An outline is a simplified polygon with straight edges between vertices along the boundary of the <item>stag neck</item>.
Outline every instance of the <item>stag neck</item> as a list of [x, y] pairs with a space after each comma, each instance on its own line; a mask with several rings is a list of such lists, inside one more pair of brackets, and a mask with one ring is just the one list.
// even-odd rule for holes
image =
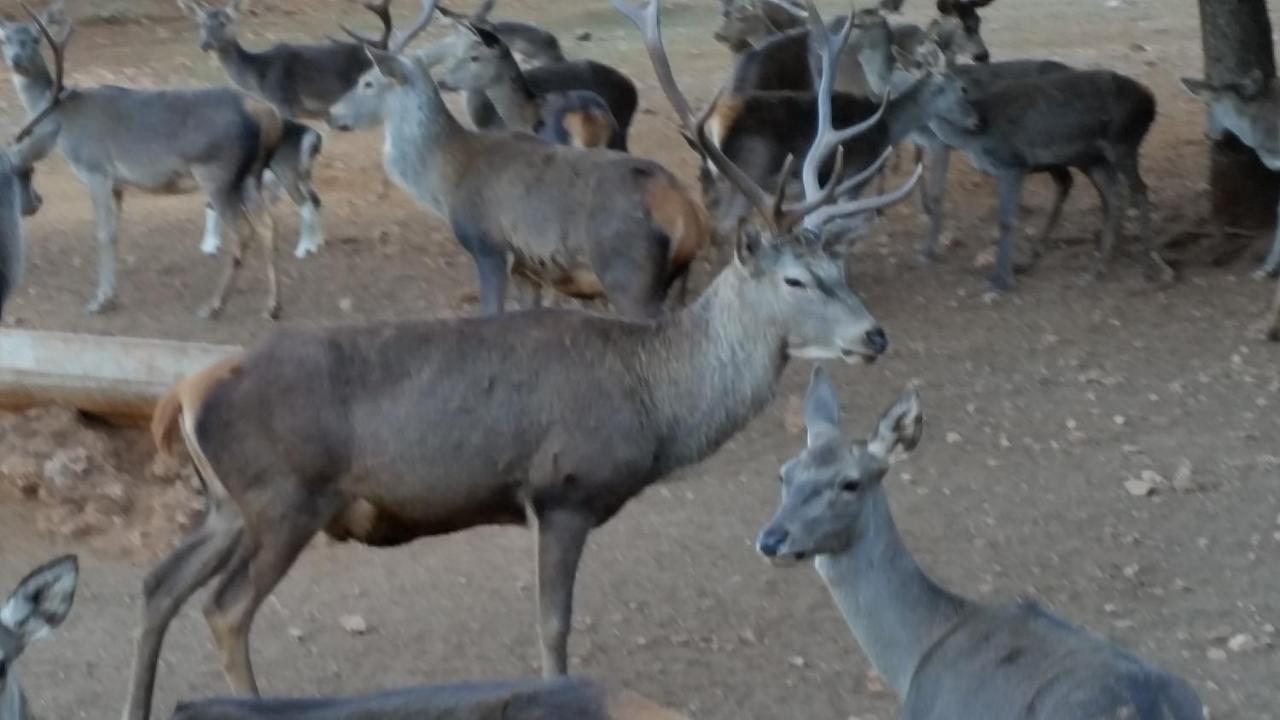
[[912, 676], [925, 654], [972, 603], [940, 587], [925, 574], [903, 542], [893, 518], [883, 483], [875, 483], [866, 489], [862, 516], [858, 521], [858, 534], [851, 547], [842, 553], [818, 556], [815, 565], [860, 646], [879, 673], [901, 698], [905, 698]]
[[667, 470], [693, 463], [715, 450], [764, 408], [773, 396], [780, 377], [787, 364], [786, 326], [769, 307], [760, 308], [751, 296], [759, 287], [742, 267], [733, 262], [724, 269], [697, 301], [660, 321], [652, 346], [639, 353], [642, 370], [654, 393], [656, 414], [666, 432], [663, 462]]
[[537, 96], [511, 53], [507, 50], [502, 60], [502, 78], [500, 82], [486, 89], [486, 94], [507, 126], [533, 131], [540, 119], [540, 109]]
[[244, 48], [237, 38], [233, 37], [223, 41], [213, 48], [214, 54], [235, 85], [247, 90], [257, 93], [261, 88], [260, 75], [254, 72], [254, 62], [259, 56]]
[[938, 81], [929, 75], [912, 81], [900, 92], [895, 93], [888, 102], [884, 115], [889, 137], [889, 145], [896, 145], [929, 124], [932, 116], [927, 103]]
[[472, 155], [466, 146], [471, 134], [455, 118], [446, 105], [430, 73], [429, 65], [420, 58], [411, 57], [407, 59], [411, 66], [409, 81], [389, 93], [384, 100], [384, 166], [399, 185], [414, 194], [417, 199], [443, 216], [448, 217], [447, 199], [457, 184], [457, 177]]
[[11, 73], [22, 103], [29, 116], [38, 112], [50, 102], [54, 82], [53, 77], [48, 67], [42, 60], [34, 67], [29, 75], [21, 75], [15, 72]]

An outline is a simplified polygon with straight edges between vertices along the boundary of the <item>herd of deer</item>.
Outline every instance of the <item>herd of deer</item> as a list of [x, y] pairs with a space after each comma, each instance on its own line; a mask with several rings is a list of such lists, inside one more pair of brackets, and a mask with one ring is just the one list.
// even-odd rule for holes
[[[1083, 171], [1101, 196], [1105, 219], [1096, 274], [1105, 270], [1130, 203], [1137, 207], [1146, 256], [1161, 280], [1171, 275], [1149, 233], [1137, 151], [1156, 113], [1151, 92], [1118, 72], [1074, 69], [1050, 60], [990, 61], [977, 11], [991, 0], [938, 0], [939, 16], [925, 29], [893, 18], [900, 1], [825, 22], [815, 8], [777, 0], [724, 0], [719, 39], [738, 54], [732, 77], [706, 110], [696, 115], [680, 89], [663, 45], [659, 0], [610, 0], [637, 27], [686, 140], [703, 160], [701, 200], [661, 165], [625, 153], [638, 95], [629, 78], [600, 62], [566, 60], [555, 36], [531, 24], [490, 20], [492, 1], [468, 17], [426, 1], [412, 28], [394, 36], [387, 0], [358, 0], [383, 21], [383, 34], [314, 46], [281, 45], [255, 54], [236, 41], [237, 6], [210, 8], [179, 0], [200, 25], [202, 49], [215, 53], [240, 89], [151, 90], [64, 87], [62, 67], [71, 24], [55, 9], [0, 26], [0, 42], [31, 121], [3, 155], [0, 188], [6, 287], [16, 282], [21, 216], [40, 209], [31, 167], [57, 145], [91, 191], [102, 257], [94, 312], [113, 301], [116, 226], [124, 187], [172, 193], [200, 187], [210, 199], [203, 249], [217, 253], [220, 227], [230, 225], [238, 240], [206, 313], [218, 312], [248, 240], [259, 237], [270, 259], [273, 233], [265, 187], [278, 184], [301, 208], [300, 258], [324, 244], [311, 172], [321, 136], [299, 120], [321, 118], [342, 131], [384, 126], [387, 177], [447, 222], [476, 265], [485, 317], [277, 332], [258, 347], [184, 379], [157, 405], [152, 428], [158, 448], [169, 453], [180, 436], [202, 482], [207, 506], [203, 520], [148, 577], [125, 720], [148, 719], [166, 628], [194, 592], [213, 582], [205, 612], [229, 686], [245, 698], [183, 703], [173, 717], [188, 719], [390, 718], [654, 720], [682, 716], [625, 690], [566, 676], [575, 578], [587, 537], [646, 488], [711, 454], [768, 405], [791, 358], [873, 362], [888, 349], [888, 337], [847, 283], [844, 254], [874, 212], [902, 200], [923, 175], [927, 257], [937, 251], [948, 152], [958, 148], [999, 181], [1000, 229], [995, 287], [1012, 288], [1020, 190], [1026, 173], [1047, 172], [1058, 187], [1048, 221], [1032, 242], [1030, 260], [1039, 257], [1072, 185], [1071, 167]], [[780, 564], [812, 558], [861, 647], [902, 701], [903, 719], [1203, 719], [1202, 704], [1188, 684], [1031, 603], [984, 605], [939, 588], [917, 565], [896, 529], [882, 482], [898, 452], [915, 448], [924, 427], [920, 397], [908, 388], [862, 442], [843, 435], [834, 386], [820, 367], [813, 372], [806, 405], [807, 449], [782, 467], [782, 502], [757, 539], [758, 552]], [[315, 534], [387, 547], [485, 524], [527, 524], [536, 535], [537, 623], [544, 679], [422, 687], [348, 699], [259, 700], [248, 637], [255, 613]], [[28, 717], [13, 665], [28, 643], [57, 626], [69, 613], [78, 575], [73, 557], [35, 570], [0, 610], [0, 720]], [[1228, 88], [1184, 81], [1210, 108], [1214, 133], [1233, 132], [1280, 171], [1275, 86], [1250, 78]], [[514, 272], [539, 306], [545, 286], [575, 298], [605, 298], [626, 318], [562, 308], [503, 314], [507, 283]], [[714, 239], [726, 240], [731, 257], [699, 298], [667, 309], [667, 294]], [[915, 142], [923, 160], [900, 188], [864, 197], [896, 145]], [[454, 31], [418, 53], [406, 49], [439, 12]], [[447, 109], [441, 90], [465, 91], [472, 130]], [[279, 308], [271, 262], [268, 314]], [[1263, 271], [1280, 271], [1280, 239]], [[54, 71], [41, 58], [42, 43], [53, 48]], [[1280, 335], [1280, 294], [1269, 330]]]

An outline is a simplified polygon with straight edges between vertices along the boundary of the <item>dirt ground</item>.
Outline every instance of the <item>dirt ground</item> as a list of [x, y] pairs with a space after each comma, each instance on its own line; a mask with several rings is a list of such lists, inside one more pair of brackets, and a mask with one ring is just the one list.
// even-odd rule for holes
[[[833, 367], [850, 422], [866, 427], [906, 382], [919, 382], [928, 418], [925, 443], [889, 482], [895, 511], [910, 545], [933, 575], [960, 592], [992, 600], [1034, 593], [1059, 612], [1192, 679], [1217, 720], [1280, 718], [1280, 359], [1280, 346], [1258, 343], [1244, 332], [1270, 297], [1270, 287], [1247, 278], [1262, 244], [1233, 266], [1214, 268], [1192, 256], [1177, 286], [1158, 291], [1143, 284], [1135, 260], [1120, 258], [1107, 282], [1078, 286], [1100, 218], [1094, 196], [1079, 182], [1059, 235], [1066, 241], [1014, 295], [991, 303], [973, 261], [994, 236], [993, 184], [956, 160], [949, 199], [955, 244], [937, 267], [919, 267], [912, 252], [922, 224], [907, 205], [857, 248], [854, 285], [891, 334], [892, 351], [874, 367]], [[772, 406], [716, 456], [644, 495], [592, 539], [580, 577], [573, 651], [575, 671], [619, 681], [700, 718], [892, 718], [897, 702], [873, 675], [812, 569], [773, 570], [756, 556], [750, 541], [777, 501], [777, 466], [802, 446], [797, 416], [808, 364], [796, 363]], [[425, 682], [524, 675], [536, 671], [530, 540], [524, 531], [484, 529], [388, 551], [316, 542], [259, 614], [253, 643], [260, 679], [270, 694], [348, 693]], [[215, 262], [198, 254], [201, 199], [128, 196], [122, 227], [119, 311], [99, 318], [84, 315], [97, 263], [87, 194], [57, 158], [37, 176], [46, 208], [28, 224], [29, 263], [7, 324], [21, 327], [248, 343], [265, 334], [260, 264], [252, 258], [223, 321], [203, 322], [192, 315], [212, 287]], [[440, 223], [396, 190], [381, 199], [380, 134], [328, 135], [318, 175], [331, 242], [316, 259], [292, 259], [297, 217], [285, 204], [277, 209], [286, 324], [316, 324], [476, 312], [472, 265]], [[1204, 211], [1202, 111], [1175, 81], [1200, 69], [1198, 20], [1191, 0], [1003, 0], [986, 9], [984, 34], [996, 57], [1043, 56], [1130, 72], [1156, 90], [1162, 111], [1143, 152], [1160, 232], [1171, 233]], [[36, 522], [31, 499], [0, 494], [0, 584], [6, 589], [32, 566], [61, 551], [82, 553], [83, 580], [72, 619], [21, 663], [27, 688], [39, 713], [50, 718], [112, 718], [124, 700], [141, 576], [173, 537], [148, 537], [142, 553], [57, 538]], [[173, 84], [221, 82], [221, 71], [197, 50], [192, 26], [168, 3], [134, 0], [81, 27], [69, 55], [75, 83]], [[503, 0], [503, 11], [559, 30], [570, 53], [617, 64], [638, 80], [643, 96], [631, 146], [692, 178], [694, 159], [679, 139], [634, 33], [603, 1]], [[717, 3], [670, 0], [666, 25], [678, 73], [698, 103], [709, 98], [729, 64], [727, 53], [710, 41]], [[194, 601], [170, 633], [159, 674], [158, 713], [178, 700], [226, 690]], [[338, 0], [263, 0], [249, 43], [318, 36], [360, 13]], [[1036, 179], [1026, 202], [1033, 223], [1043, 217], [1049, 183]], [[0, 84], [8, 126], [18, 125], [17, 101], [7, 82]], [[339, 623], [349, 613], [365, 618], [370, 632], [352, 637]], [[146, 460], [135, 451], [127, 475], [146, 483]], [[1155, 494], [1134, 497], [1123, 483], [1146, 477]], [[910, 0], [908, 13], [923, 18], [932, 3]]]

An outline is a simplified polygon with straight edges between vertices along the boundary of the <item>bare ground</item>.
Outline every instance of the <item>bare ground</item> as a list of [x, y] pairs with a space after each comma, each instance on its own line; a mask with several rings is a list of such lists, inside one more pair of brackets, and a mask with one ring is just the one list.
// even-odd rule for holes
[[[955, 589], [986, 599], [1034, 593], [1057, 611], [1192, 679], [1218, 720], [1280, 717], [1280, 656], [1275, 647], [1280, 611], [1280, 346], [1256, 343], [1244, 333], [1271, 293], [1246, 277], [1254, 258], [1220, 270], [1191, 257], [1180, 284], [1165, 291], [1144, 286], [1134, 260], [1119, 259], [1110, 280], [1084, 289], [1076, 284], [1100, 221], [1095, 200], [1079, 183], [1059, 236], [1067, 242], [1011, 297], [989, 303], [972, 260], [994, 236], [992, 184], [957, 162], [949, 198], [956, 244], [938, 267], [918, 267], [912, 248], [921, 226], [910, 207], [895, 210], [887, 229], [861, 243], [854, 265], [855, 285], [893, 337], [892, 353], [875, 367], [834, 369], [851, 422], [867, 424], [905, 382], [920, 382], [929, 419], [926, 441], [889, 484], [899, 522], [926, 568]], [[813, 571], [771, 569], [758, 560], [749, 542], [776, 502], [775, 469], [802, 444], [797, 421], [807, 366], [796, 366], [774, 405], [714, 458], [646, 494], [592, 540], [580, 577], [574, 669], [620, 681], [702, 718], [891, 718], [896, 702], [874, 678]], [[523, 531], [488, 528], [387, 552], [316, 542], [260, 613], [254, 638], [259, 677], [272, 694], [348, 693], [415, 683], [528, 674], [535, 670], [530, 541]], [[37, 177], [47, 206], [28, 226], [30, 262], [9, 323], [43, 329], [249, 342], [271, 329], [258, 315], [263, 285], [252, 259], [224, 320], [205, 324], [191, 315], [212, 286], [214, 262], [198, 254], [201, 200], [134, 196], [125, 202], [119, 312], [90, 319], [81, 310], [92, 289], [95, 259], [88, 197], [59, 158]], [[301, 263], [281, 253], [287, 322], [312, 324], [475, 311], [472, 266], [440, 224], [396, 191], [378, 199], [380, 137], [329, 135], [319, 177], [331, 240], [321, 256]], [[1048, 56], [1127, 71], [1153, 86], [1162, 108], [1143, 156], [1161, 233], [1173, 234], [1202, 212], [1205, 159], [1200, 108], [1176, 88], [1177, 75], [1199, 73], [1198, 26], [1190, 0], [1132, 0], [1111, 8], [1102, 0], [1007, 0], [988, 8], [984, 32], [996, 56]], [[23, 660], [25, 681], [39, 713], [56, 718], [113, 716], [123, 703], [141, 575], [172, 536], [144, 538], [142, 552], [52, 535], [38, 521], [40, 502], [0, 494], [0, 576], [7, 587], [37, 562], [64, 550], [82, 552], [84, 580], [71, 621]], [[219, 81], [221, 71], [196, 51], [192, 30], [167, 3], [139, 2], [100, 10], [114, 20], [83, 26], [70, 52], [73, 81], [149, 84]], [[567, 43], [570, 52], [619, 64], [640, 81], [644, 98], [632, 146], [692, 177], [693, 159], [675, 134], [637, 40], [605, 3], [506, 0], [508, 14], [536, 19], [568, 36], [591, 29], [593, 41]], [[161, 670], [158, 706], [225, 690], [194, 602], [170, 634]], [[707, 99], [727, 66], [727, 55], [708, 40], [716, 5], [708, 1], [673, 3], [667, 23], [678, 71], [697, 100]], [[338, 0], [262, 1], [254, 43], [328, 33], [335, 14], [357, 15]], [[120, 469], [135, 479], [136, 503], [151, 503], [142, 439], [125, 437]], [[1122, 484], [1146, 470], [1166, 480], [1151, 497], [1132, 497]], [[1264, 643], [1262, 648], [1208, 657], [1242, 632]], [[1035, 223], [1048, 200], [1047, 183], [1034, 181], [1026, 202]], [[291, 249], [297, 225], [289, 207], [276, 211], [284, 248]], [[351, 637], [338, 622], [352, 612], [368, 620], [369, 634]], [[6, 116], [17, 125], [16, 101], [4, 83]]]

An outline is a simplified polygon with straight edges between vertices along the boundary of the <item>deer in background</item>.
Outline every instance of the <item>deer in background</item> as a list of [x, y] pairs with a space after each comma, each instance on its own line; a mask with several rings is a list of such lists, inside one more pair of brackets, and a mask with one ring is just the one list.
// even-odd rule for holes
[[453, 15], [454, 34], [447, 42], [451, 50], [436, 81], [441, 89], [466, 91], [469, 98], [478, 93], [485, 95], [497, 111], [505, 127], [531, 132], [552, 142], [583, 148], [603, 147], [626, 152], [626, 133], [618, 123], [605, 100], [594, 92], [582, 90], [535, 92], [511, 51], [495, 31]]
[[838, 397], [828, 375], [818, 366], [813, 373], [805, 404], [806, 450], [781, 466], [782, 498], [778, 508], [758, 536], [758, 551], [778, 565], [811, 559], [862, 650], [902, 703], [897, 717], [906, 720], [969, 718], [988, 720], [1081, 720], [1085, 718], [1130, 718], [1134, 720], [1204, 720], [1203, 705], [1187, 681], [1152, 666], [1108, 640], [1068, 623], [1030, 600], [992, 606], [969, 600], [938, 585], [921, 569], [897, 531], [884, 484], [897, 447], [909, 452], [919, 444], [923, 429], [922, 405], [915, 389], [908, 389], [884, 414], [865, 441], [848, 440], [841, 431]]
[[[505, 20], [493, 20], [489, 18], [498, 0], [484, 0], [476, 10], [467, 18], [472, 24], [482, 25], [499, 36], [515, 56], [522, 69], [526, 70], [541, 66], [566, 62], [568, 58], [564, 55], [560, 42], [554, 33], [528, 22]], [[441, 4], [437, 10], [450, 17], [462, 18], [462, 14], [449, 10]]]
[[612, 688], [591, 680], [579, 678], [558, 678], [551, 680], [497, 681], [464, 683], [399, 689], [360, 697], [294, 700], [220, 699], [180, 704], [170, 720], [330, 720], [337, 717], [346, 720], [540, 720], [686, 720], [685, 716], [629, 691]]
[[[179, 431], [206, 486], [206, 516], [174, 552], [151, 572], [143, 585], [144, 609], [126, 720], [147, 720], [161, 646], [168, 625], [194, 591], [218, 577], [205, 612], [231, 687], [237, 694], [257, 694], [247, 638], [256, 610], [316, 533], [383, 547], [485, 524], [528, 524], [536, 535], [538, 626], [544, 676], [566, 673], [574, 581], [588, 535], [649, 486], [711, 454], [769, 403], [790, 358], [841, 358], [850, 363], [874, 360], [887, 351], [888, 338], [848, 285], [839, 247], [827, 247], [811, 225], [841, 214], [875, 211], [904, 194], [831, 204], [840, 172], [792, 205], [754, 185], [712, 146], [705, 151], [757, 202], [763, 232], [748, 227], [737, 243], [735, 258], [696, 301], [648, 322], [550, 308], [488, 317], [279, 332], [241, 358], [233, 358], [181, 382], [159, 406], [151, 428], [161, 448]], [[644, 12], [623, 6], [645, 29], [646, 41], [689, 137], [697, 141], [695, 120], [674, 85], [658, 33], [658, 6]], [[377, 67], [420, 78], [420, 70], [392, 66], [381, 56]], [[425, 0], [427, 20], [435, 3]], [[829, 136], [814, 141], [830, 148]]]
[[[256, 234], [265, 250], [268, 291], [265, 315], [275, 318], [280, 310], [274, 260], [274, 225], [260, 194], [261, 174], [281, 147], [287, 127], [275, 111], [229, 89], [145, 90], [106, 85], [87, 88], [63, 87], [64, 50], [71, 33], [71, 25], [56, 6], [33, 18], [36, 24], [0, 23], [0, 41], [20, 96], [29, 113], [36, 113], [33, 125], [50, 124], [34, 131], [55, 133], [57, 145], [89, 192], [94, 208], [99, 255], [97, 293], [86, 309], [92, 313], [104, 311], [114, 303], [116, 284], [115, 258], [119, 216], [126, 187], [158, 194], [187, 193], [199, 187], [208, 196], [221, 224], [233, 227], [238, 241], [209, 303], [199, 313], [212, 318], [221, 311], [245, 248]], [[41, 54], [42, 40], [52, 47], [56, 70], [51, 74]], [[66, 28], [62, 40], [55, 40], [45, 23]]]
[[721, 10], [721, 24], [713, 33], [713, 38], [736, 54], [741, 53], [757, 46], [769, 38], [804, 26], [805, 9], [801, 6], [793, 5], [791, 0], [720, 0]]
[[0, 720], [33, 720], [33, 715], [22, 690], [16, 663], [30, 644], [44, 637], [63, 623], [71, 611], [78, 582], [78, 562], [74, 556], [65, 556], [35, 569], [22, 580], [0, 608]]
[[23, 217], [32, 216], [40, 210], [43, 201], [33, 182], [35, 163], [47, 156], [56, 142], [56, 132], [46, 125], [41, 124], [43, 117], [39, 115], [19, 132], [11, 145], [0, 151], [0, 320], [2, 320], [5, 303], [20, 281], [24, 262]]
[[[431, 21], [428, 14], [392, 47], [396, 52], [371, 51], [376, 65], [330, 113], [330, 124], [341, 130], [385, 125], [384, 163], [389, 177], [422, 205], [442, 216], [476, 264], [484, 313], [503, 312], [509, 276], [513, 272], [532, 288], [532, 303], [539, 306], [544, 285], [576, 299], [607, 298], [622, 314], [651, 317], [660, 313], [670, 286], [680, 280], [684, 288], [693, 259], [710, 242], [711, 232], [705, 210], [675, 176], [655, 161], [553, 145], [520, 131], [468, 131], [450, 114], [429, 71], [439, 58], [400, 56], [398, 51]], [[429, 53], [443, 52], [437, 45]]]
[[[1208, 135], [1214, 141], [1221, 140], [1229, 133], [1254, 150], [1261, 161], [1271, 170], [1280, 172], [1280, 92], [1280, 83], [1273, 79], [1268, 81], [1256, 70], [1239, 82], [1213, 84], [1203, 80], [1184, 78], [1180, 81], [1187, 91], [1207, 105], [1209, 114]], [[1258, 277], [1280, 276], [1280, 226], [1278, 224], [1267, 256], [1257, 273]], [[1276, 297], [1262, 327], [1262, 332], [1268, 339], [1280, 341], [1280, 284], [1278, 284]]]

